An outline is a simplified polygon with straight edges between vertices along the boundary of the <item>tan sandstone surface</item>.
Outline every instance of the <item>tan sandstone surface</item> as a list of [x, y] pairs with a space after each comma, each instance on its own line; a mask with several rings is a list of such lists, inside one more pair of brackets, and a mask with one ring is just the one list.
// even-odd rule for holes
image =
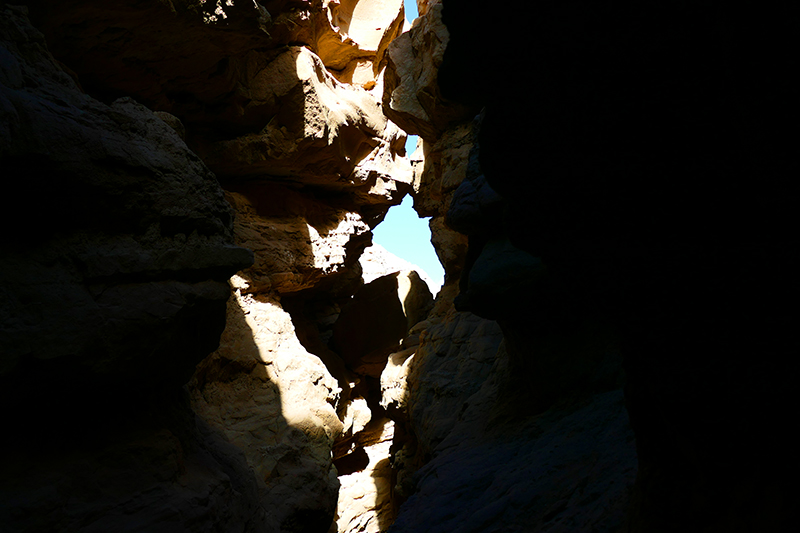
[[[14, 428], [39, 419], [39, 429], [4, 443], [2, 523], [14, 531], [262, 531], [266, 532], [501, 531], [527, 530], [530, 513], [559, 530], [617, 520], [628, 484], [605, 477], [611, 469], [631, 475], [625, 419], [618, 389], [594, 385], [617, 382], [613, 343], [598, 349], [595, 335], [580, 335], [565, 345], [585, 368], [577, 378], [560, 360], [546, 327], [526, 336], [456, 306], [502, 312], [504, 294], [537, 273], [538, 263], [497, 232], [502, 203], [483, 179], [478, 160], [479, 110], [442, 99], [437, 80], [449, 39], [440, 0], [418, 2], [421, 15], [405, 33], [401, 0], [141, 1], [32, 1], [30, 26], [24, 9], [2, 6], [2, 169], [39, 208], [40, 226], [24, 225], [21, 205], [5, 212], [2, 277], [3, 395]], [[431, 217], [432, 240], [447, 276], [434, 302], [426, 276], [371, 244], [371, 230], [409, 192], [420, 216]], [[590, 392], [553, 406], [552, 397], [588, 383]], [[405, 151], [406, 131], [424, 139], [409, 160]], [[497, 279], [495, 267], [511, 265], [517, 276]]]
[[362, 271], [362, 278], [366, 284], [373, 280], [384, 275], [403, 270], [411, 271], [415, 271], [426, 284], [434, 297], [440, 288], [427, 273], [418, 266], [407, 261], [389, 252], [384, 247], [374, 244], [365, 249], [359, 259]]
[[[79, 417], [73, 451], [57, 452], [35, 467], [28, 453], [7, 479], [3, 494], [16, 494], [2, 513], [6, 525], [31, 531], [156, 530], [180, 524], [192, 531], [327, 531], [334, 526], [339, 484], [332, 451], [340, 437], [342, 450], [367, 450], [385, 470], [387, 450], [373, 450], [373, 384], [367, 387], [359, 354], [351, 353], [349, 365], [327, 345], [338, 318], [363, 282], [358, 258], [370, 241], [370, 228], [411, 189], [412, 171], [404, 152], [405, 134], [384, 115], [380, 103], [387, 45], [402, 31], [404, 19], [401, 1], [247, 2], [86, 2], [37, 2], [32, 14], [45, 36], [26, 24], [24, 10], [6, 10], [3, 31], [3, 166], [15, 175], [27, 169], [45, 177], [43, 206], [50, 228], [43, 234], [21, 232], [4, 256], [4, 378], [21, 385], [5, 389], [9, 399], [28, 382], [83, 375], [73, 383], [105, 404], [96, 416]], [[429, 307], [418, 275], [395, 268], [389, 274], [400, 327], [379, 350], [384, 358]], [[81, 448], [87, 426], [113, 408], [119, 396], [121, 415], [95, 458]], [[92, 480], [98, 489], [88, 489], [79, 471], [99, 462], [117, 467]], [[35, 497], [42, 482], [85, 503], [71, 502], [55, 494]], [[375, 506], [346, 511], [351, 520], [371, 522]], [[66, 384], [26, 408], [33, 414]], [[385, 448], [391, 441], [391, 422], [378, 442]], [[81, 91], [102, 99], [125, 96], [108, 106]], [[378, 357], [369, 373], [378, 376], [383, 365]], [[59, 205], [59, 196], [76, 198], [69, 207]], [[39, 275], [47, 283], [29, 284], [30, 275]], [[231, 289], [224, 329], [222, 308]], [[45, 38], [61, 64], [48, 57]], [[28, 303], [53, 301], [39, 311]], [[28, 251], [22, 242], [44, 243]], [[30, 358], [60, 364], [27, 363]], [[56, 223], [66, 217], [75, 227]], [[106, 490], [105, 499], [89, 495]]]

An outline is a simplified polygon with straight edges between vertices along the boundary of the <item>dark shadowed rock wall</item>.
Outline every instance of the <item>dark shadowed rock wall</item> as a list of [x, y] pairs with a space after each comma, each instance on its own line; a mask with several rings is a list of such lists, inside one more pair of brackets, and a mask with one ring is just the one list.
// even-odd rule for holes
[[[626, 531], [783, 531], [794, 521], [793, 488], [797, 467], [789, 439], [797, 352], [796, 319], [798, 252], [794, 136], [788, 133], [798, 114], [786, 65], [795, 41], [788, 14], [776, 9], [680, 3], [592, 5], [581, 2], [510, 2], [503, 6], [512, 15], [502, 24], [488, 23], [485, 3], [444, 1], [443, 19], [451, 36], [438, 73], [442, 97], [486, 108], [479, 136], [479, 161], [487, 183], [502, 199], [501, 215], [490, 228], [466, 225], [474, 266], [462, 276], [461, 309], [498, 319], [505, 333], [506, 347], [516, 365], [563, 376], [563, 354], [538, 356], [528, 339], [540, 328], [570, 332], [557, 345], [576, 342], [575, 325], [601, 322], [619, 339], [627, 380], [624, 394], [635, 434], [639, 465]], [[603, 372], [594, 354], [573, 360], [590, 373], [571, 376], [546, 393], [545, 404], [567, 387], [589, 388]], [[510, 257], [513, 248], [529, 253], [528, 260]], [[500, 281], [509, 276], [519, 280], [508, 286]], [[505, 268], [495, 260], [506, 256]]]
[[172, 129], [148, 109], [128, 98], [106, 104], [87, 96], [49, 54], [43, 35], [28, 23], [25, 8], [3, 5], [0, 20], [0, 117], [0, 167], [5, 185], [0, 270], [0, 333], [2, 361], [0, 384], [4, 427], [0, 465], [1, 527], [4, 531], [167, 531], [183, 528], [208, 532], [227, 524], [227, 531], [261, 530], [261, 511], [255, 501], [256, 485], [240, 452], [215, 434], [192, 411], [182, 386], [191, 376], [195, 365], [216, 347], [224, 325], [229, 275], [252, 263], [252, 253], [233, 244], [233, 213], [213, 175]]
[[[445, 283], [427, 320], [415, 326], [402, 351], [392, 355], [382, 377], [383, 401], [401, 431], [396, 431], [393, 461], [398, 474], [394, 493], [403, 501], [390, 532], [475, 531], [616, 531], [622, 528], [636, 473], [636, 451], [621, 388], [624, 380], [618, 339], [603, 313], [575, 310], [555, 285], [539, 285], [545, 269], [542, 259], [514, 245], [504, 226], [505, 200], [488, 184], [482, 165], [482, 103], [445, 95], [440, 70], [446, 66], [452, 37], [442, 20], [443, 3], [431, 0], [413, 27], [390, 45], [384, 106], [401, 127], [422, 137], [423, 143], [412, 156], [415, 210], [431, 219], [432, 240], [446, 271]], [[478, 78], [489, 70], [479, 61], [470, 67]], [[518, 102], [511, 94], [504, 95], [507, 102]]]

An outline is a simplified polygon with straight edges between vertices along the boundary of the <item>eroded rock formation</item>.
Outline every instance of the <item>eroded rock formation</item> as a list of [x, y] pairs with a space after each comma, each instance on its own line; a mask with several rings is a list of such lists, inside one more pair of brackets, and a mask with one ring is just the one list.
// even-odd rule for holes
[[[386, 404], [392, 406], [405, 427], [406, 439], [395, 459], [398, 475], [397, 492], [407, 499], [391, 531], [573, 531], [592, 530], [613, 531], [622, 526], [636, 470], [636, 456], [622, 396], [620, 357], [614, 340], [602, 324], [565, 323], [541, 296], [518, 299], [537, 278], [541, 260], [514, 246], [503, 228], [504, 200], [485, 182], [478, 139], [483, 120], [478, 107], [446, 100], [438, 90], [438, 72], [450, 35], [442, 20], [442, 3], [433, 2], [411, 31], [390, 46], [389, 54], [427, 56], [415, 68], [405, 66], [386, 76], [394, 82], [393, 92], [387, 87], [385, 101], [398, 124], [423, 136], [423, 156], [415, 163], [414, 197], [416, 210], [430, 217], [434, 243], [446, 271], [446, 283], [432, 315], [419, 326], [419, 346], [392, 356], [383, 378]], [[516, 317], [525, 317], [522, 329], [515, 329]]]
[[42, 34], [28, 23], [25, 8], [3, 5], [0, 20], [1, 49], [0, 92], [0, 167], [8, 187], [7, 204], [3, 212], [0, 314], [2, 347], [1, 387], [5, 425], [0, 481], [2, 529], [10, 531], [142, 531], [182, 527], [205, 532], [225, 523], [231, 531], [262, 530], [263, 512], [254, 498], [256, 486], [240, 453], [194, 415], [181, 388], [201, 360], [215, 347], [224, 326], [229, 276], [252, 262], [252, 253], [234, 244], [231, 209], [212, 173], [160, 117], [128, 98], [106, 104], [87, 96], [49, 54]]
[[420, 267], [392, 254], [380, 245], [375, 244], [365, 249], [359, 260], [362, 272], [362, 278], [366, 284], [382, 276], [403, 270], [416, 271], [428, 287], [432, 295], [435, 295], [441, 287], [425, 272]]
[[[791, 47], [785, 13], [737, 8], [666, 9], [649, 5], [590, 6], [584, 3], [513, 2], [503, 6], [515, 15], [504, 24], [486, 24], [485, 3], [444, 0], [442, 14], [449, 36], [437, 75], [442, 97], [484, 109], [474, 155], [481, 168], [467, 173], [451, 204], [446, 223], [470, 236], [456, 308], [499, 320], [504, 339], [493, 374], [463, 412], [452, 441], [445, 439], [415, 479], [417, 491], [401, 510], [393, 531], [729, 531], [788, 530], [793, 522], [790, 481], [780, 471], [796, 469], [785, 424], [795, 365], [782, 355], [796, 351], [793, 271], [798, 261], [791, 204], [797, 197], [790, 146], [782, 132], [797, 113], [783, 64]], [[532, 465], [549, 468], [563, 451], [537, 455], [537, 447], [559, 441], [553, 420], [564, 429], [581, 418], [582, 409], [591, 414], [567, 433], [593, 442], [591, 457], [574, 446], [563, 458], [566, 464], [540, 477]], [[504, 462], [524, 457], [527, 480], [481, 470], [501, 448]], [[633, 453], [618, 453], [632, 442], [619, 401], [620, 358], [626, 370], [625, 400], [635, 434], [638, 472], [633, 488]], [[519, 72], [532, 76], [525, 99], [510, 97], [509, 74]], [[397, 115], [398, 125], [420, 130], [431, 148], [448, 134], [406, 123]], [[437, 423], [412, 414], [411, 426], [420, 435]], [[577, 480], [561, 475], [568, 465], [583, 465]], [[486, 43], [500, 44], [521, 53], [500, 54]], [[471, 450], [469, 430], [486, 439]], [[517, 448], [514, 434], [532, 428]], [[456, 483], [465, 463], [477, 466]], [[607, 420], [607, 430], [591, 429], [596, 420]], [[511, 429], [503, 423], [513, 412], [517, 417]], [[427, 85], [413, 80], [397, 86]], [[506, 380], [499, 365], [508, 364]]]
[[[9, 191], [0, 244], [0, 385], [8, 436], [2, 440], [0, 529], [14, 531], [513, 532], [783, 531], [791, 524], [793, 471], [787, 428], [794, 366], [783, 357], [796, 352], [793, 272], [798, 264], [791, 206], [797, 193], [785, 178], [790, 144], [781, 132], [791, 107], [785, 72], [789, 17], [696, 7], [689, 16], [678, 8], [511, 2], [502, 25], [490, 19], [493, 7], [468, 0], [417, 0], [421, 16], [409, 27], [400, 0], [69, 0], [28, 0], [27, 7], [0, 5], [0, 168]], [[409, 192], [420, 216], [430, 217], [432, 240], [447, 275], [434, 301], [422, 274], [370, 245], [372, 228]], [[404, 148], [406, 131], [423, 139], [410, 159]], [[523, 92], [517, 79], [536, 78]]]
[[[370, 241], [370, 229], [411, 187], [411, 169], [404, 153], [405, 134], [382, 113], [380, 101], [386, 48], [404, 25], [402, 2], [216, 2], [29, 2], [30, 8], [3, 6], [2, 169], [24, 198], [35, 197], [41, 209], [39, 223], [21, 225], [23, 201], [4, 213], [3, 270], [3, 396], [13, 425], [41, 419], [40, 429], [9, 443], [3, 469], [3, 527], [33, 531], [122, 530], [327, 531], [334, 523], [339, 487], [332, 449], [343, 438], [362, 451], [372, 411], [362, 408], [374, 388], [389, 351], [400, 345], [410, 325], [426, 313], [425, 286], [414, 273], [386, 274], [401, 318], [391, 323], [399, 326], [373, 356], [373, 386], [360, 385], [361, 355], [344, 346], [345, 359], [329, 347], [338, 318], [362, 284], [359, 257]], [[60, 444], [45, 461], [34, 461], [38, 449], [58, 435]], [[345, 329], [357, 338], [359, 324], [351, 322]]]

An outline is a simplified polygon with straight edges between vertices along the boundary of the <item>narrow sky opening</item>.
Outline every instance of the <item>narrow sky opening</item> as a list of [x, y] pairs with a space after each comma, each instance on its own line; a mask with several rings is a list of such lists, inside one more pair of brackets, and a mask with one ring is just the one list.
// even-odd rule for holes
[[406, 18], [409, 22], [413, 22], [418, 16], [418, 10], [416, 0], [404, 0], [404, 6], [405, 10]]
[[[384, 220], [373, 231], [373, 242], [381, 246], [393, 254], [419, 267], [433, 280], [434, 285], [440, 288], [444, 281], [444, 271], [438, 259], [431, 243], [431, 235], [427, 219], [420, 219], [413, 209], [413, 200], [410, 195], [404, 198], [400, 206], [391, 207]], [[404, 0], [405, 15], [408, 22], [413, 22], [418, 16], [418, 10], [416, 0]], [[408, 157], [415, 151], [418, 137], [413, 135], [409, 135], [406, 144], [406, 153]], [[437, 290], [431, 290], [436, 294]]]
[[405, 143], [406, 154], [409, 158], [413, 154], [416, 148], [418, 140], [418, 136], [414, 135], [408, 135], [407, 138], [406, 145]]
[[[393, 254], [419, 267], [432, 279], [436, 287], [441, 287], [444, 281], [444, 271], [431, 243], [431, 234], [428, 223], [430, 218], [419, 218], [417, 214], [413, 209], [413, 198], [408, 194], [399, 206], [395, 206], [390, 209], [385, 218], [373, 231], [373, 242], [381, 246]], [[409, 156], [416, 148], [417, 136], [409, 136], [406, 146]]]

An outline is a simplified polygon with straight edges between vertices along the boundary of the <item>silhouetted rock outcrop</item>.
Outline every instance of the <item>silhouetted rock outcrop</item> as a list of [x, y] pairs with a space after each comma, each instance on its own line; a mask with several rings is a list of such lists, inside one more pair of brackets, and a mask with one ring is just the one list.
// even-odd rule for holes
[[[354, 422], [346, 414], [365, 391], [350, 392], [359, 378], [326, 343], [342, 306], [362, 285], [358, 257], [370, 241], [370, 230], [411, 187], [411, 171], [404, 152], [405, 135], [380, 110], [386, 46], [404, 27], [402, 2], [195, 2], [30, 1], [35, 30], [26, 20], [27, 9], [3, 6], [2, 105], [2, 174], [20, 188], [19, 201], [4, 212], [2, 284], [3, 394], [13, 426], [40, 419], [40, 429], [9, 443], [3, 470], [3, 527], [25, 531], [121, 530], [327, 531], [334, 521], [339, 485], [331, 451], [342, 430], [353, 432]], [[57, 436], [62, 445], [41, 462], [42, 446]], [[22, 223], [31, 202], [38, 204], [37, 224]], [[404, 315], [397, 342], [409, 326]]]
[[[570, 391], [607, 387], [610, 376], [602, 357], [565, 348], [594, 327], [618, 337], [627, 377], [625, 393], [639, 457], [637, 480], [626, 527], [630, 532], [786, 530], [793, 521], [791, 481], [782, 472], [795, 471], [786, 424], [796, 364], [785, 355], [798, 351], [794, 328], [798, 253], [793, 233], [797, 188], [790, 177], [796, 174], [787, 128], [797, 115], [785, 64], [792, 46], [786, 13], [763, 9], [636, 5], [595, 6], [581, 3], [551, 4], [516, 2], [504, 6], [516, 15], [503, 26], [484, 23], [484, 3], [444, 1], [443, 19], [451, 35], [438, 75], [443, 97], [486, 108], [479, 136], [479, 161], [488, 185], [502, 197], [502, 223], [486, 231], [469, 225], [471, 266], [463, 276], [461, 308], [499, 319], [513, 363], [548, 381], [530, 389], [545, 406]], [[531, 79], [524, 100], [510, 98], [505, 80], [510, 72], [525, 72]], [[537, 325], [556, 334], [555, 352], [536, 350], [530, 339]], [[512, 278], [526, 262], [530, 273], [515, 284], [502, 280], [500, 257], [507, 257]], [[498, 55], [488, 41], [526, 53]], [[555, 527], [533, 517], [529, 532]]]
[[[396, 440], [397, 494], [406, 500], [391, 531], [615, 531], [622, 526], [636, 472], [636, 454], [622, 395], [621, 357], [613, 335], [603, 320], [584, 317], [569, 321], [547, 290], [537, 293], [542, 260], [513, 244], [504, 228], [505, 200], [488, 184], [481, 167], [482, 149], [478, 142], [485, 117], [475, 116], [476, 102], [452, 102], [428, 103], [428, 110], [441, 110], [441, 115], [397, 115], [399, 126], [423, 132], [423, 158], [415, 163], [415, 207], [420, 214], [432, 216], [433, 241], [446, 270], [446, 282], [429, 319], [413, 328], [419, 337], [417, 345], [392, 355], [382, 378], [385, 403], [405, 430], [404, 441]], [[440, 40], [449, 41], [449, 29], [441, 25], [442, 3], [433, 1], [414, 28], [435, 26]], [[399, 87], [422, 86], [415, 76], [436, 80], [440, 75], [434, 67], [422, 74], [407, 66], [394, 72]], [[434, 60], [421, 59], [422, 64], [443, 65], [440, 51], [421, 50], [419, 55], [434, 53]], [[408, 46], [400, 39], [390, 46], [390, 58], [395, 46]], [[426, 128], [417, 123], [423, 118], [431, 123]], [[407, 104], [393, 100], [400, 108]]]
[[194, 366], [215, 348], [225, 323], [226, 278], [252, 262], [252, 253], [233, 244], [232, 211], [212, 173], [160, 117], [128, 98], [107, 105], [86, 95], [49, 54], [43, 36], [27, 22], [25, 8], [3, 5], [0, 20], [0, 116], [0, 163], [8, 194], [3, 216], [0, 286], [1, 392], [6, 429], [2, 445], [0, 524], [7, 531], [153, 531], [180, 527], [194, 532], [218, 529], [261, 531], [263, 516], [255, 498], [255, 483], [239, 450], [223, 441], [194, 415], [181, 388], [193, 372]]

